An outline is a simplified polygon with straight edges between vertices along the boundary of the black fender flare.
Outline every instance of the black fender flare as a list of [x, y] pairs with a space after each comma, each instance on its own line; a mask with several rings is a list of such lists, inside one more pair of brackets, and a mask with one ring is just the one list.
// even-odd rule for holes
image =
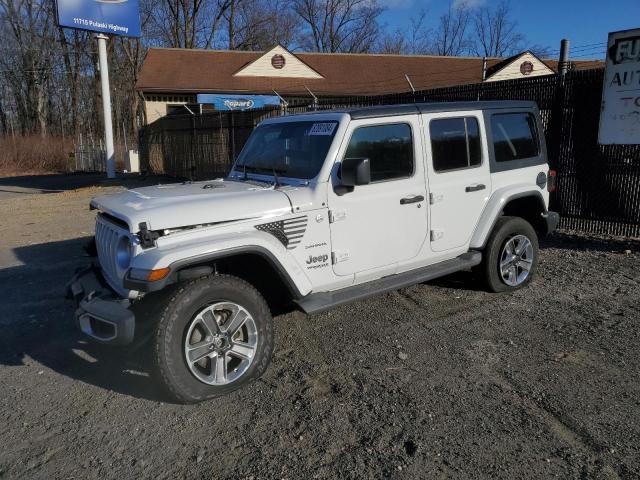
[[[125, 288], [147, 293], [163, 290], [167, 286], [181, 281], [180, 274], [183, 271], [182, 281], [193, 277], [189, 271], [194, 270], [194, 275], [202, 264], [239, 255], [250, 254], [258, 255], [266, 260], [278, 274], [285, 285], [286, 285], [294, 299], [298, 299], [304, 297], [285, 268], [269, 250], [260, 246], [252, 245], [254, 246], [243, 246], [177, 260], [169, 265], [170, 273], [166, 278], [155, 281], [139, 280], [131, 278], [128, 271], [123, 282]], [[206, 274], [205, 270], [200, 270], [201, 274]]]

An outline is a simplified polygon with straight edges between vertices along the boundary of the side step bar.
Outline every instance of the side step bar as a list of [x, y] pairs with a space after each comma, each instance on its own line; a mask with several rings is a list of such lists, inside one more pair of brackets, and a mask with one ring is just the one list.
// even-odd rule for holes
[[376, 280], [330, 292], [320, 292], [310, 294], [296, 301], [299, 307], [306, 313], [317, 313], [339, 305], [366, 298], [378, 294], [395, 290], [441, 277], [459, 271], [467, 269], [480, 264], [482, 257], [481, 252], [467, 252], [459, 257], [415, 270], [389, 276]]

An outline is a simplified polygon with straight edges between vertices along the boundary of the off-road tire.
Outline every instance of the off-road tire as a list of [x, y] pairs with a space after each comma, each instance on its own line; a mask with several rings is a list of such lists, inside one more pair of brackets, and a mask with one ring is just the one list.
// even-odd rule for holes
[[[538, 261], [538, 238], [536, 232], [529, 222], [520, 217], [508, 216], [502, 216], [497, 221], [487, 241], [483, 255], [483, 259], [480, 270], [484, 278], [485, 283], [488, 289], [493, 292], [504, 292], [513, 291], [524, 287], [529, 284], [535, 273]], [[506, 284], [503, 280], [500, 271], [500, 257], [505, 246], [509, 240], [518, 235], [523, 235], [529, 239], [533, 248], [533, 262], [526, 278], [522, 283], [514, 286]]]
[[[266, 370], [270, 362], [273, 350], [273, 329], [271, 313], [263, 297], [254, 287], [242, 279], [228, 275], [213, 275], [194, 280], [178, 287], [166, 304], [157, 324], [154, 341], [154, 360], [156, 373], [171, 398], [180, 403], [196, 403], [230, 393], [262, 375]], [[184, 343], [188, 326], [201, 307], [221, 301], [234, 302], [245, 308], [251, 315], [256, 323], [258, 339], [254, 360], [244, 374], [234, 382], [224, 385], [208, 385], [198, 380], [190, 371], [185, 360]]]

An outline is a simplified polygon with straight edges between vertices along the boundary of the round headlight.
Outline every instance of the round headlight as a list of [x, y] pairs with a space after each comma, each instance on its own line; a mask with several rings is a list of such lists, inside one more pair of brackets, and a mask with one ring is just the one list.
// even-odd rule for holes
[[116, 252], [116, 261], [118, 266], [123, 270], [128, 268], [131, 260], [131, 242], [129, 238], [123, 235], [118, 241]]

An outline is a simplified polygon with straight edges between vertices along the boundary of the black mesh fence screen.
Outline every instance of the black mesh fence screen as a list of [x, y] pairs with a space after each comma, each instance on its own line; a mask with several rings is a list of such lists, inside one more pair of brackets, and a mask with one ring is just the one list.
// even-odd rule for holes
[[[493, 100], [532, 100], [538, 104], [543, 118], [551, 168], [558, 171], [558, 190], [552, 197], [552, 208], [561, 214], [561, 227], [586, 232], [636, 237], [640, 236], [640, 146], [602, 146], [598, 144], [598, 135], [603, 69], [568, 72], [563, 78], [558, 75], [449, 87], [411, 93], [379, 96], [320, 99], [318, 109], [325, 109], [421, 102]], [[225, 175], [253, 129], [263, 119], [284, 113], [279, 109], [238, 112], [216, 112], [165, 117], [141, 129], [139, 144], [143, 169], [151, 173], [161, 173], [189, 179], [202, 179]], [[289, 106], [286, 113], [300, 113], [310, 110], [309, 105]]]

